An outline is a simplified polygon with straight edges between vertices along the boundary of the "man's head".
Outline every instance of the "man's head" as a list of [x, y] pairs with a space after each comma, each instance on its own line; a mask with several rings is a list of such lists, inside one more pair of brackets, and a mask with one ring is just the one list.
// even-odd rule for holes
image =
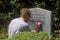
[[26, 22], [30, 17], [31, 15], [31, 11], [27, 8], [23, 8], [20, 12], [20, 17], [23, 17]]

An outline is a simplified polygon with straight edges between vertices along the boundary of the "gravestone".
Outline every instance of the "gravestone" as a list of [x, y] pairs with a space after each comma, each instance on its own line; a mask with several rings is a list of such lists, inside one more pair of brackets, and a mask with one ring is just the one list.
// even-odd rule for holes
[[35, 29], [34, 28], [35, 22], [39, 21], [42, 25], [42, 28], [39, 29], [41, 29], [40, 32], [42, 30], [47, 33], [50, 34], [51, 34], [51, 11], [45, 10], [46, 9], [36, 8], [33, 8], [29, 9], [31, 12], [31, 17], [29, 21], [28, 22], [31, 30]]

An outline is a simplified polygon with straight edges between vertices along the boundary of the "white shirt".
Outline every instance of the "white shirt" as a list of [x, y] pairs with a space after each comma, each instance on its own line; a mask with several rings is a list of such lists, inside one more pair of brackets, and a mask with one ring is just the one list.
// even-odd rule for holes
[[28, 23], [27, 23], [22, 19], [24, 18], [15, 18], [17, 19], [13, 19], [10, 23], [8, 29], [8, 38], [12, 37], [14, 34], [19, 33], [25, 31], [30, 31]]

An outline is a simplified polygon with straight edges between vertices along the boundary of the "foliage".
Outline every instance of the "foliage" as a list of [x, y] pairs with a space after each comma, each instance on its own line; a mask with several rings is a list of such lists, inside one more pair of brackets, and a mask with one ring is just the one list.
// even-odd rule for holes
[[50, 35], [46, 34], [48, 33], [42, 32], [37, 33], [39, 32], [23, 32], [18, 34], [17, 34], [12, 37], [13, 38], [7, 39], [10, 40], [59, 40], [60, 38], [55, 38]]
[[3, 27], [1, 31], [0, 29], [0, 40], [6, 39], [8, 36], [7, 37], [8, 33], [7, 35], [7, 30], [4, 28]]

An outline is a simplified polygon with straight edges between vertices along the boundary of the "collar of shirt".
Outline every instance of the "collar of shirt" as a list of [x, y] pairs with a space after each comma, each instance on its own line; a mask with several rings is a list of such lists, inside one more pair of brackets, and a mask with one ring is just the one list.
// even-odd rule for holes
[[24, 21], [24, 20], [21, 16], [19, 19], [23, 21]]

